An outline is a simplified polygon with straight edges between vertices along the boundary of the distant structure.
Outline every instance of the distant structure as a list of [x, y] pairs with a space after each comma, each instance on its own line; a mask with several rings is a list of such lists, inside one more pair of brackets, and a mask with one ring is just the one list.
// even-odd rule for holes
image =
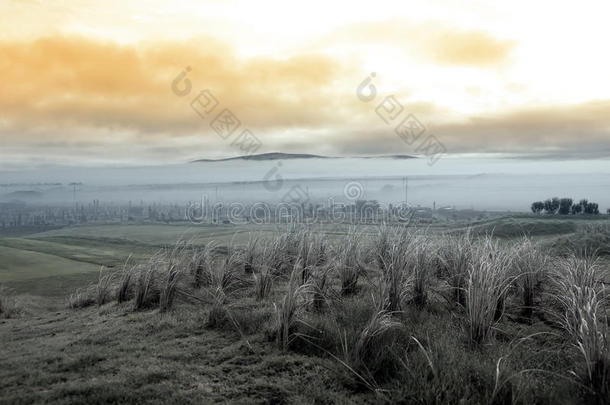
[[73, 201], [76, 202], [76, 192], [77, 186], [82, 185], [82, 183], [80, 182], [73, 182], [68, 184], [73, 187]]

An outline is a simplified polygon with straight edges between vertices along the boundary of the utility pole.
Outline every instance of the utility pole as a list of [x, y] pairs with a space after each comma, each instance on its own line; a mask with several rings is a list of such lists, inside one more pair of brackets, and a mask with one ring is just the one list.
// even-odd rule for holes
[[73, 182], [68, 184], [73, 187], [73, 202], [76, 203], [76, 190], [77, 186], [78, 186], [82, 184], [81, 182]]

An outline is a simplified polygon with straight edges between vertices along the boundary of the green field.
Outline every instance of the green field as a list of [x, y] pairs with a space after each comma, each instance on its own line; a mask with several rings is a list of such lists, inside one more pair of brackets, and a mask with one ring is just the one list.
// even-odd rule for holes
[[[232, 242], [236, 245], [246, 245], [251, 233], [269, 234], [286, 227], [286, 225], [216, 226], [158, 225], [121, 225], [113, 224], [76, 226], [19, 237], [0, 237], [0, 283], [20, 293], [30, 293], [47, 297], [64, 298], [74, 290], [97, 280], [100, 267], [117, 268], [124, 264], [129, 257], [136, 262], [144, 261], [161, 248], [173, 245], [179, 240], [189, 241], [194, 244], [203, 244], [214, 241], [221, 246], [226, 246]], [[327, 227], [328, 231], [342, 233], [341, 229]]]
[[89, 263], [64, 258], [60, 256], [15, 248], [0, 246], [0, 282], [21, 281], [30, 280], [52, 276], [58, 277], [82, 273], [94, 272], [99, 270], [99, 266]]
[[[285, 229], [287, 225], [188, 225], [138, 224], [134, 225], [112, 224], [97, 224], [76, 226], [18, 237], [0, 237], [0, 283], [14, 289], [18, 292], [63, 297], [78, 287], [96, 281], [100, 267], [115, 268], [120, 266], [130, 257], [136, 261], [144, 261], [153, 253], [162, 247], [175, 244], [179, 240], [189, 241], [195, 244], [203, 244], [214, 241], [222, 246], [230, 244], [245, 245], [251, 233], [271, 234], [279, 229]], [[434, 232], [449, 230], [460, 232], [470, 229], [475, 234], [493, 233], [496, 237], [512, 239], [527, 235], [535, 239], [562, 246], [579, 229], [591, 223], [610, 223], [605, 217], [593, 218], [576, 218], [536, 217], [529, 215], [517, 215], [508, 217], [465, 224], [460, 222], [435, 224], [425, 229]], [[349, 226], [327, 225], [317, 225], [318, 229], [328, 234], [330, 238], [344, 234]], [[374, 232], [376, 228], [369, 226], [360, 226], [364, 232]]]

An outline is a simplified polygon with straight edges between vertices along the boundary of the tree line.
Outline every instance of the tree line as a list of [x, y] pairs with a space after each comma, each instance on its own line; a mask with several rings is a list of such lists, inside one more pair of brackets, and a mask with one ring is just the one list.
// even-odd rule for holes
[[[587, 199], [583, 199], [576, 203], [570, 198], [559, 198], [555, 197], [542, 201], [532, 202], [531, 209], [533, 213], [538, 214], [545, 213], [551, 215], [559, 214], [560, 215], [567, 215], [571, 214], [573, 215], [582, 214], [599, 215], [599, 205], [593, 202], [589, 202]], [[610, 214], [610, 208], [607, 212]]]

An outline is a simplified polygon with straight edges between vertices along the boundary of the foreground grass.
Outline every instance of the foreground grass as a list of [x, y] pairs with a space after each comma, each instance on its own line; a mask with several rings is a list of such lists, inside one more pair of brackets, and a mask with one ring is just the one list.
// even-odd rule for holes
[[[70, 298], [71, 307], [83, 309], [49, 311], [43, 304], [29, 310], [19, 319], [0, 320], [0, 403], [400, 403], [545, 404], [604, 403], [608, 369], [588, 368], [589, 352], [607, 359], [607, 344], [589, 345], [591, 334], [569, 333], [561, 318], [568, 315], [569, 324], [596, 326], [604, 334], [606, 298], [591, 310], [579, 300], [556, 302], [567, 294], [547, 277], [547, 268], [563, 263], [568, 276], [579, 274], [581, 259], [573, 255], [574, 262], [538, 260], [545, 253], [527, 241], [514, 245], [487, 238], [472, 240], [469, 235], [430, 238], [425, 234], [387, 228], [362, 238], [356, 232], [327, 241], [306, 229], [293, 229], [242, 247], [224, 249], [179, 243], [152, 256], [148, 262], [126, 266], [109, 282], [102, 273], [98, 284], [89, 286]], [[598, 275], [587, 288], [606, 297]], [[572, 313], [584, 314], [573, 323]], [[605, 263], [598, 270], [607, 274]]]
[[[282, 299], [282, 289], [271, 294], [269, 302], [261, 302], [248, 294], [241, 296], [229, 310], [238, 327], [228, 320], [209, 325], [210, 306], [181, 303], [165, 314], [155, 310], [134, 312], [132, 303], [112, 303], [96, 308], [50, 312], [40, 309], [21, 318], [0, 320], [0, 404], [50, 403], [229, 403], [246, 404], [321, 403], [458, 403], [461, 397], [471, 403], [512, 403], [535, 396], [542, 403], [579, 403], [578, 385], [546, 373], [531, 373], [525, 377], [517, 374], [522, 369], [549, 369], [567, 375], [575, 360], [573, 353], [561, 338], [553, 336], [552, 329], [542, 323], [527, 326], [507, 321], [500, 326], [507, 331], [486, 346], [473, 350], [464, 338], [461, 323], [437, 305], [424, 310], [408, 309], [396, 318], [404, 327], [381, 342], [374, 337], [369, 344], [387, 343], [373, 376], [384, 387], [377, 392], [370, 391], [345, 367], [327, 354], [341, 355], [342, 342], [335, 328], [342, 327], [349, 347], [362, 351], [361, 333], [374, 311], [366, 295], [345, 298], [325, 314], [308, 313], [302, 330], [310, 338], [292, 341], [288, 352], [277, 347], [267, 328], [273, 324], [274, 309], [271, 302]], [[521, 344], [512, 343], [533, 331], [544, 332]], [[496, 368], [503, 357], [498, 373]]]
[[[259, 333], [251, 333], [245, 340], [235, 330], [206, 328], [207, 311], [189, 306], [178, 307], [170, 313], [161, 314], [156, 311], [132, 313], [132, 306], [111, 304], [100, 309], [46, 313], [24, 320], [16, 319], [0, 320], [0, 404], [24, 404], [50, 402], [67, 404], [150, 403], [232, 403], [253, 404], [276, 403], [340, 403], [349, 395], [329, 371], [330, 361], [298, 354], [281, 353]], [[364, 403], [369, 394], [354, 397], [353, 403]]]

